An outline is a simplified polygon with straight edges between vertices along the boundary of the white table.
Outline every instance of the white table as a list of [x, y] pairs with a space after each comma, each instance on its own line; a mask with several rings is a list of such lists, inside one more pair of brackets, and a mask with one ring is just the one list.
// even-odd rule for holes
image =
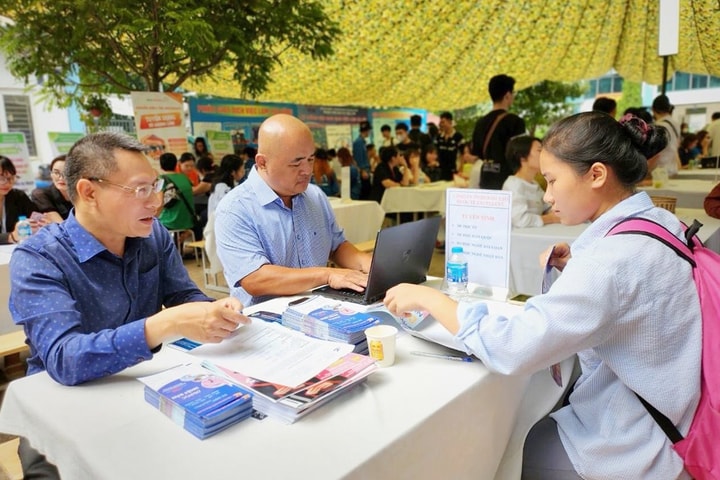
[[347, 202], [337, 198], [331, 198], [330, 203], [338, 223], [344, 230], [346, 239], [350, 242], [354, 244], [376, 239], [376, 234], [381, 227], [384, 219], [385, 213], [379, 204], [374, 201], [366, 201], [354, 200]]
[[9, 303], [10, 284], [9, 263], [12, 252], [16, 246], [13, 245], [0, 245], [0, 334], [3, 334], [22, 329], [15, 325], [12, 320], [8, 307]]
[[716, 183], [720, 180], [720, 168], [712, 168], [700, 169], [696, 168], [694, 169], [681, 169], [678, 173], [678, 179], [687, 180], [687, 179], [706, 180]]
[[453, 187], [453, 181], [440, 181], [426, 184], [402, 187], [394, 187], [385, 189], [381, 203], [383, 210], [387, 213], [418, 212], [440, 212], [440, 214], [444, 214], [446, 207], [446, 198], [445, 194], [447, 189]]
[[[547, 369], [529, 377], [490, 374], [480, 362], [463, 363], [409, 355], [410, 350], [443, 352], [442, 348], [402, 333], [398, 338], [396, 364], [373, 374], [365, 383], [288, 427], [268, 417], [261, 421], [249, 419], [203, 442], [195, 438], [143, 401], [143, 386], [136, 378], [178, 363], [185, 354], [165, 348], [152, 360], [105, 379], [74, 387], [59, 386], [45, 372], [11, 382], [0, 409], [0, 431], [24, 436], [51, 461], [57, 464], [63, 479], [193, 478], [232, 479], [244, 477], [256, 479], [299, 478], [331, 479], [410, 478], [422, 479], [453, 478], [493, 479], [499, 466], [503, 472], [517, 472], [519, 453], [517, 445], [506, 453], [509, 438], [523, 438], [529, 425], [544, 415], [549, 407], [538, 409], [537, 405], [552, 405], [562, 394], [561, 388], [546, 389], [553, 384]], [[278, 310], [295, 296], [254, 307]], [[536, 390], [540, 397], [520, 414], [519, 408]], [[512, 433], [518, 417], [523, 431]], [[564, 369], [564, 378], [568, 378], [571, 365]], [[519, 478], [516, 473], [501, 478]], [[525, 391], [531, 383], [535, 391]], [[545, 388], [536, 387], [538, 380]]]
[[[570, 244], [587, 228], [588, 224], [569, 226], [557, 224], [550, 224], [542, 227], [534, 228], [513, 229], [511, 241], [510, 272], [510, 292], [532, 295], [540, 294], [543, 273], [539, 261], [540, 254], [553, 244], [563, 242]], [[711, 249], [720, 253], [720, 219], [711, 218], [701, 209], [676, 208], [676, 216], [687, 224], [691, 224], [694, 218], [704, 224], [697, 236]]]
[[697, 208], [702, 209], [705, 197], [709, 194], [715, 184], [714, 182], [709, 180], [689, 179], [671, 179], [661, 188], [655, 188], [652, 186], [642, 186], [637, 188], [645, 191], [651, 196], [668, 196], [677, 198], [677, 208]]

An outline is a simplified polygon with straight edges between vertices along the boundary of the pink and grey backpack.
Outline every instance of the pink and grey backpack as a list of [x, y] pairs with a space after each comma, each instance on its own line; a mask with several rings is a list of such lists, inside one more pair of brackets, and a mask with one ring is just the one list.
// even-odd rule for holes
[[623, 234], [637, 234], [652, 237], [662, 242], [693, 266], [693, 276], [699, 296], [702, 315], [702, 348], [701, 397], [688, 433], [684, 438], [668, 418], [638, 395], [643, 404], [673, 443], [673, 448], [683, 458], [685, 469], [697, 480], [720, 480], [720, 255], [704, 246], [695, 235], [702, 225], [696, 220], [685, 232], [687, 246], [662, 226], [650, 220], [638, 218], [631, 218], [620, 223], [611, 229], [608, 235]]

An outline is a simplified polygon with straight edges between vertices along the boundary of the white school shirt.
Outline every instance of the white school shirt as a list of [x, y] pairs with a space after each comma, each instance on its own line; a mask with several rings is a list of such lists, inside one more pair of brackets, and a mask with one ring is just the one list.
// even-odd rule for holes
[[666, 479], [687, 478], [681, 458], [674, 452], [668, 439], [637, 398], [631, 388], [668, 417], [683, 435], [687, 433], [699, 400], [701, 351], [701, 312], [690, 265], [659, 241], [642, 235], [604, 236], [620, 220], [634, 215], [659, 222], [681, 239], [681, 227], [675, 216], [663, 209], [655, 208], [645, 192], [640, 192], [618, 204], [591, 224], [572, 245], [572, 258], [547, 294], [533, 297], [526, 304], [524, 311], [511, 319], [488, 316], [484, 303], [460, 303], [457, 312], [461, 325], [457, 337], [492, 370], [507, 374], [529, 374], [550, 366], [578, 352], [582, 373], [570, 398], [570, 404], [551, 415], [557, 422], [561, 440], [576, 470], [584, 479]]
[[511, 208], [512, 228], [540, 227], [544, 225], [542, 215], [548, 205], [543, 202], [544, 190], [535, 182], [529, 182], [512, 174], [506, 180], [503, 185], [502, 190], [512, 192], [512, 204]]

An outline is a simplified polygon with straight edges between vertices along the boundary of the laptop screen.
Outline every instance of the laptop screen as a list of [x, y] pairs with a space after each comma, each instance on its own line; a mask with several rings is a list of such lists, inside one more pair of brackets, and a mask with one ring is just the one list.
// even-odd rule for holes
[[366, 300], [374, 301], [382, 297], [389, 288], [401, 283], [410, 283], [419, 284], [426, 280], [428, 269], [431, 261], [442, 216], [435, 216], [382, 229], [378, 233], [366, 290]]

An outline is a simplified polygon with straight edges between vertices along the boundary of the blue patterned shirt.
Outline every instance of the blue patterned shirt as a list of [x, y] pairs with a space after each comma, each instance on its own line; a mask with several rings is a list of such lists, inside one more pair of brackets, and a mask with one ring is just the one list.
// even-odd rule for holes
[[47, 226], [14, 249], [10, 264], [11, 289], [9, 307], [15, 323], [23, 326], [31, 348], [28, 366], [29, 375], [44, 370], [59, 383], [73, 385], [113, 374], [153, 356], [145, 339], [145, 319], [163, 308], [194, 301], [212, 301], [191, 281], [168, 231], [155, 219], [150, 238], [127, 238], [125, 253], [122, 258], [109, 252], [103, 245], [77, 222], [73, 211], [64, 223]]
[[227, 283], [232, 286], [231, 293], [247, 306], [272, 298], [271, 296], [253, 297], [240, 286], [240, 281], [246, 276], [266, 264], [295, 268], [326, 266], [330, 256], [345, 240], [343, 231], [338, 225], [327, 197], [317, 186], [310, 184], [306, 191], [292, 198], [292, 208], [287, 208], [280, 197], [266, 184], [256, 169], [252, 169], [247, 181], [230, 191], [221, 201], [216, 209], [215, 226], [217, 254], [222, 264]]
[[493, 370], [508, 374], [531, 373], [559, 362], [577, 352], [582, 372], [570, 397], [570, 404], [551, 415], [557, 422], [561, 440], [576, 470], [582, 477], [601, 480], [620, 479], [664, 479], [688, 478], [681, 459], [674, 451], [667, 437], [635, 396], [635, 391], [668, 417], [683, 434], [687, 433], [699, 400], [701, 351], [701, 315], [699, 301], [690, 265], [660, 241], [641, 235], [604, 236], [613, 226], [628, 217], [644, 217], [659, 223], [680, 238], [684, 239], [678, 219], [666, 210], [655, 208], [645, 192], [640, 192], [620, 203], [594, 221], [571, 246], [572, 258], [547, 294], [534, 297], [527, 302], [523, 313], [510, 319], [490, 316], [484, 303], [460, 303], [458, 311], [461, 327], [457, 336]]

